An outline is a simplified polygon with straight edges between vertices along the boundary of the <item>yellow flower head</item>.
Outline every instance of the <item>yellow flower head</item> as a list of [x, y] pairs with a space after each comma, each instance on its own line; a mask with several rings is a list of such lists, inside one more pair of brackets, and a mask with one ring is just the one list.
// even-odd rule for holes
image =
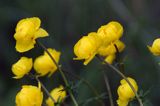
[[31, 70], [33, 64], [32, 59], [33, 58], [21, 57], [20, 60], [19, 60], [14, 64], [12, 66], [12, 72], [17, 76], [13, 77], [17, 79], [21, 78]]
[[38, 17], [34, 17], [32, 18], [28, 18], [20, 20], [17, 25], [16, 28], [15, 32], [14, 37], [16, 41], [16, 47], [15, 47], [18, 52], [25, 52], [33, 48], [34, 48], [34, 44], [37, 42], [35, 40], [40, 37], [44, 37], [48, 36], [48, 34], [44, 29], [40, 28], [41, 21]]
[[[42, 55], [36, 58], [36, 60], [34, 62], [34, 68], [37, 73], [41, 75], [39, 76], [43, 76], [49, 73], [49, 76], [53, 74], [57, 69], [56, 65], [54, 63], [50, 57], [45, 51], [44, 54], [45, 55]], [[47, 49], [52, 56], [58, 64], [60, 57], [60, 55], [61, 53], [57, 51], [54, 49], [48, 48], [50, 49]]]
[[[62, 85], [60, 86], [59, 87], [52, 90], [50, 94], [51, 94], [51, 95], [54, 99], [56, 102], [61, 102], [65, 99], [66, 95], [66, 91], [65, 91], [63, 86]], [[50, 99], [52, 98], [48, 98], [46, 101], [47, 106], [54, 106], [54, 102]]]
[[84, 65], [86, 65], [93, 59], [97, 52], [97, 51], [101, 44], [101, 40], [100, 39], [95, 32], [91, 32], [93, 33], [89, 33], [88, 36], [84, 36], [75, 44], [74, 48], [74, 52], [77, 57], [73, 59], [76, 60], [83, 60], [83, 59], [85, 60]]
[[123, 28], [121, 24], [115, 21], [112, 21], [110, 22], [106, 25], [100, 27], [97, 32], [97, 35], [100, 36], [103, 42], [103, 45], [106, 46], [112, 42], [115, 42], [113, 41], [117, 40], [122, 36], [123, 32]]
[[23, 86], [22, 87], [22, 88], [20, 92], [16, 95], [16, 106], [41, 106], [42, 105], [43, 97], [43, 93], [41, 92], [41, 88], [39, 87], [34, 86], [30, 85], [25, 85]]
[[151, 47], [149, 46], [148, 45], [149, 50], [154, 54], [152, 55], [159, 56], [160, 56], [160, 38], [156, 38], [158, 39], [155, 39]]
[[[118, 98], [117, 102], [118, 104], [122, 103], [126, 101], [128, 101], [128, 102], [135, 97], [135, 95], [128, 83], [127, 84], [126, 80], [125, 81], [124, 79], [120, 81], [121, 85], [119, 86], [117, 91], [118, 93], [119, 98]], [[137, 93], [138, 89], [138, 86], [135, 80], [129, 77], [127, 79], [128, 79], [136, 91]], [[125, 105], [123, 106], [128, 106], [126, 105]]]
[[98, 54], [102, 56], [105, 56], [115, 54], [117, 51], [115, 45], [116, 45], [119, 52], [122, 52], [124, 50], [125, 46], [125, 45], [122, 41], [118, 40], [116, 41], [113, 43], [112, 43], [109, 45], [105, 47], [105, 46], [100, 47], [98, 51]]
[[115, 54], [111, 54], [111, 55], [106, 56], [105, 61], [110, 64], [112, 64], [116, 57], [116, 55]]

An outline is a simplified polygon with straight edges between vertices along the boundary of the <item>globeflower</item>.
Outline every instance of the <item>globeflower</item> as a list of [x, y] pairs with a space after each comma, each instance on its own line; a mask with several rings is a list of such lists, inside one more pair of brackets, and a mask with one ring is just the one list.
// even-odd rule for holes
[[16, 62], [16, 63], [12, 65], [12, 71], [16, 76], [12, 78], [14, 78], [18, 79], [23, 77], [24, 75], [29, 73], [32, 67], [33, 61], [32, 63], [32, 58], [22, 57]]
[[[125, 46], [125, 45], [122, 41], [118, 40], [112, 43], [107, 46], [103, 46], [98, 49], [98, 54], [102, 56], [105, 56], [115, 54], [117, 52], [116, 48], [117, 46], [118, 52], [122, 52], [124, 50]], [[115, 46], [116, 46], [116, 47], [115, 48]]]
[[101, 41], [100, 39], [95, 32], [92, 32], [87, 35], [89, 36], [84, 36], [75, 44], [74, 49], [74, 53], [77, 57], [73, 59], [76, 60], [85, 60], [84, 63], [84, 65], [87, 65], [94, 57], [97, 53], [99, 48], [101, 45]]
[[[52, 60], [50, 56], [45, 52], [44, 53], [44, 54], [36, 58], [34, 62], [34, 68], [37, 73], [41, 75], [39, 76], [43, 76], [49, 73], [49, 77], [50, 76], [57, 70], [57, 66], [55, 64]], [[49, 48], [47, 49], [53, 58], [54, 58], [57, 63], [59, 62], [60, 56], [61, 53], [57, 51], [54, 49]]]
[[[117, 102], [118, 106], [127, 106], [129, 101], [133, 99], [135, 96], [135, 94], [129, 85], [126, 81], [126, 80], [124, 80], [124, 79], [120, 81], [121, 85], [119, 86], [117, 91], [118, 93], [119, 98], [118, 98]], [[129, 77], [127, 79], [128, 79], [134, 88], [137, 93], [138, 90], [138, 86], [135, 80]]]
[[34, 44], [37, 42], [35, 41], [37, 38], [44, 37], [48, 36], [48, 33], [42, 28], [40, 28], [41, 21], [38, 17], [34, 17], [32, 18], [28, 18], [20, 20], [17, 25], [16, 28], [15, 32], [14, 37], [16, 41], [16, 45], [15, 47], [18, 52], [25, 52], [33, 48], [34, 48]]
[[20, 91], [16, 96], [16, 101], [15, 99], [16, 105], [17, 106], [41, 106], [42, 104], [43, 98], [43, 94], [41, 90], [40, 85], [39, 87], [30, 85], [24, 85]]
[[107, 46], [112, 42], [116, 41], [116, 40], [120, 39], [121, 35], [122, 37], [123, 31], [123, 27], [120, 23], [115, 21], [112, 21], [110, 22], [106, 25], [102, 26], [98, 29], [97, 34], [102, 40], [103, 44], [103, 46]]
[[[63, 101], [65, 99], [66, 95], [66, 91], [65, 91], [63, 86], [61, 84], [60, 86], [52, 90], [50, 94], [51, 94], [51, 95], [54, 99], [55, 101], [59, 103]], [[47, 106], [54, 106], [55, 104], [51, 99], [49, 96], [48, 99], [46, 101]]]
[[148, 46], [149, 49], [152, 54], [156, 56], [160, 56], [160, 38], [156, 38], [158, 39], [155, 39], [152, 45], [153, 46]]

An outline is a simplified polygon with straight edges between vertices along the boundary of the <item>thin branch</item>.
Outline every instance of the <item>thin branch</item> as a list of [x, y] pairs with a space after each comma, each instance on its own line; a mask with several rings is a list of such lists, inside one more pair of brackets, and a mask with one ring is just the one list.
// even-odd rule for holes
[[[69, 84], [66, 77], [65, 76], [65, 75], [61, 68], [58, 64], [53, 57], [49, 52], [45, 46], [40, 42], [37, 40], [36, 39], [37, 44], [44, 49], [49, 56], [52, 60], [56, 66], [60, 73], [66, 86], [69, 87]], [[78, 104], [71, 90], [72, 89], [68, 89], [68, 92], [71, 98], [74, 103], [75, 106], [78, 106]]]
[[104, 71], [105, 70], [102, 71], [104, 78], [105, 84], [107, 89], [110, 102], [110, 106], [114, 106], [113, 97], [111, 91], [109, 82], [108, 77]]
[[[77, 75], [67, 71], [64, 70], [62, 71], [74, 77], [79, 80], [83, 81], [90, 89], [94, 94], [96, 97], [99, 97], [99, 95], [97, 91], [92, 85], [93, 84], [91, 84], [86, 80], [85, 79], [80, 77]], [[96, 100], [100, 103], [101, 103], [102, 106], [104, 106], [104, 102], [103, 104], [102, 100], [99, 100], [102, 98], [100, 98]]]
[[106, 62], [105, 62], [103, 58], [97, 55], [97, 58], [101, 61], [105, 63], [105, 64], [111, 68], [118, 74], [123, 78], [124, 78], [131, 88], [135, 95], [140, 105], [141, 106], [143, 106], [142, 100], [140, 98], [132, 84], [130, 82], [124, 74], [122, 73], [116, 68], [110, 64], [109, 64]]
[[41, 86], [48, 96], [49, 97], [50, 97], [53, 102], [56, 103], [56, 100], [52, 97], [47, 89], [44, 85], [39, 79], [39, 78], [31, 73], [27, 74], [30, 75], [32, 78], [37, 79], [35, 80], [41, 84]]

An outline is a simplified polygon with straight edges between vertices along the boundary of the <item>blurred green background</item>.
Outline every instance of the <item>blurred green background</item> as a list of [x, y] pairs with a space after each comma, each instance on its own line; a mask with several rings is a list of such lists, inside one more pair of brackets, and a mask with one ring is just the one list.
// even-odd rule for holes
[[[97, 90], [101, 94], [107, 92], [101, 71], [103, 68], [100, 62], [96, 58], [90, 63], [86, 66], [83, 65], [82, 61], [73, 61], [73, 57], [75, 57], [73, 53], [73, 47], [76, 42], [84, 35], [86, 35], [90, 32], [96, 31], [102, 25], [104, 25], [113, 20], [119, 21], [124, 27], [124, 32], [122, 40], [126, 43], [126, 48], [121, 57], [123, 59], [125, 71], [125, 75], [135, 78], [139, 86], [139, 90], [142, 95], [148, 94], [143, 98], [144, 106], [159, 106], [160, 90], [160, 78], [159, 80], [160, 72], [159, 67], [160, 58], [152, 55], [149, 51], [146, 46], [151, 45], [154, 39], [160, 36], [160, 5], [159, 7], [160, 1], [158, 0], [89, 0], [1, 0], [0, 3], [0, 73], [0, 106], [15, 106], [15, 97], [16, 93], [20, 90], [22, 85], [27, 84], [32, 84], [37, 85], [36, 81], [27, 77], [25, 77], [19, 80], [16, 80], [12, 78], [14, 76], [11, 71], [12, 64], [16, 62], [21, 56], [26, 56], [35, 58], [43, 53], [43, 51], [40, 47], [36, 46], [36, 48], [26, 53], [21, 54], [15, 51], [15, 41], [13, 37], [15, 30], [16, 25], [19, 20], [23, 18], [36, 16], [40, 18], [42, 22], [42, 27], [48, 31], [50, 35], [48, 38], [40, 39], [47, 47], [51, 47], [62, 52], [60, 63], [64, 69], [66, 69], [73, 73], [74, 73], [89, 81]], [[67, 77], [72, 85], [78, 87], [73, 91], [79, 103], [83, 103], [90, 98], [94, 97], [94, 96], [90, 89], [87, 88], [85, 84], [69, 75]], [[114, 97], [114, 101], [116, 104], [117, 94], [117, 88], [119, 84], [121, 77], [115, 72], [108, 68], [107, 73], [109, 77], [111, 88]], [[50, 78], [45, 77], [41, 78], [42, 81], [46, 86], [48, 90], [58, 86], [63, 83], [62, 79], [58, 72], [57, 72]], [[96, 100], [86, 103], [86, 106], [99, 106]], [[71, 106], [71, 102], [68, 98], [66, 101], [67, 106]], [[109, 106], [108, 98], [103, 99], [107, 106]], [[130, 106], [138, 106], [134, 100]]]

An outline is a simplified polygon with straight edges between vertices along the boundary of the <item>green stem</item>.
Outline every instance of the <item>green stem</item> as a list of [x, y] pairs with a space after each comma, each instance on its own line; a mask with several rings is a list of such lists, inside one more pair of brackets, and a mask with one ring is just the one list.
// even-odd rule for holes
[[[86, 80], [85, 79], [80, 77], [77, 75], [67, 71], [65, 71], [64, 70], [62, 71], [74, 77], [79, 80], [83, 81], [88, 87], [89, 89], [90, 87], [90, 89], [94, 94], [96, 97], [99, 97], [99, 95], [97, 91], [92, 85], [93, 84], [91, 84]], [[98, 102], [103, 106], [104, 106], [104, 102], [103, 104], [102, 100], [99, 99], [101, 98], [97, 99]]]
[[143, 106], [142, 100], [140, 98], [138, 94], [133, 86], [124, 74], [119, 71], [121, 70], [119, 70], [110, 64], [109, 64], [105, 61], [104, 60], [102, 57], [98, 56], [97, 56], [99, 60], [100, 60], [110, 67], [111, 68], [118, 74], [123, 78], [124, 78], [131, 88], [135, 95], [140, 105], [141, 106]]
[[53, 102], [56, 103], [56, 100], [52, 97], [47, 89], [44, 85], [39, 79], [39, 78], [31, 73], [28, 74], [33, 78], [37, 80], [36, 81], [40, 83], [41, 85], [41, 86], [48, 96], [49, 97], [50, 97]]
[[[66, 77], [65, 76], [65, 75], [62, 70], [61, 68], [57, 63], [53, 57], [49, 52], [45, 46], [40, 42], [37, 40], [37, 44], [43, 48], [50, 57], [56, 66], [60, 73], [66, 86], [69, 87], [69, 84]], [[71, 98], [74, 103], [75, 106], [78, 106], [78, 104], [71, 90], [72, 89], [68, 89], [68, 92]]]
[[111, 91], [109, 82], [108, 77], [104, 71], [105, 70], [102, 71], [104, 78], [105, 82], [108, 93], [109, 98], [110, 102], [110, 106], [114, 106], [113, 99]]

